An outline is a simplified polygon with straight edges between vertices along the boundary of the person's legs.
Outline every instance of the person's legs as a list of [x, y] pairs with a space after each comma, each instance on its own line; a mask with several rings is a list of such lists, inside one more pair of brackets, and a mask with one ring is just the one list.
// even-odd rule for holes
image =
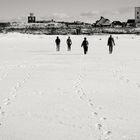
[[57, 49], [55, 50], [60, 51], [60, 46], [61, 45], [57, 44]]
[[111, 48], [111, 54], [113, 51], [113, 45]]
[[88, 52], [88, 47], [86, 47], [86, 52]]
[[111, 55], [112, 51], [112, 46], [109, 46], [109, 52]]
[[56, 51], [58, 51], [58, 45], [56, 43]]
[[71, 51], [71, 46], [72, 45], [68, 44], [68, 51]]
[[84, 47], [84, 54], [87, 54], [87, 47]]

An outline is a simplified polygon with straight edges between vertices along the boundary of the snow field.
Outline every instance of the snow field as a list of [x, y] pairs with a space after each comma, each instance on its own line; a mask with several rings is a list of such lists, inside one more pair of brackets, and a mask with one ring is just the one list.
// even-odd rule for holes
[[71, 36], [73, 43], [71, 52], [67, 52], [66, 40], [68, 36], [60, 36], [61, 41], [61, 51], [57, 53], [54, 41], [57, 36], [33, 35], [24, 35], [15, 33], [11, 34], [0, 35], [0, 107], [0, 139], [5, 140], [40, 140], [44, 139], [53, 140], [86, 140], [136, 140], [140, 138], [140, 108], [139, 110], [140, 102], [140, 70], [139, 72], [140, 64], [140, 50], [139, 46], [140, 42], [140, 36], [130, 35], [113, 35], [116, 45], [112, 55], [108, 54], [108, 48], [107, 43], [108, 35], [104, 35], [86, 36], [89, 42], [89, 51], [87, 55], [83, 55], [83, 51], [80, 44], [85, 36]]

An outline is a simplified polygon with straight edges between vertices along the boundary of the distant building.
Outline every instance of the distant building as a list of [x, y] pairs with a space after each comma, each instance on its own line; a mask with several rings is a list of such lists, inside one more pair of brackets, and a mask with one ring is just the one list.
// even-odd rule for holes
[[140, 27], [140, 7], [135, 7], [135, 19], [136, 27]]
[[111, 25], [111, 26], [116, 28], [123, 27], [123, 24], [119, 21], [113, 21]]
[[52, 20], [41, 20], [35, 22], [37, 23], [50, 23], [50, 22], [54, 23], [55, 22], [52, 18]]
[[126, 25], [126, 27], [135, 27], [135, 19], [128, 19]]
[[36, 22], [36, 18], [33, 13], [30, 13], [30, 16], [28, 16], [28, 23], [35, 23]]
[[111, 25], [111, 24], [110, 20], [103, 17], [101, 17], [100, 20], [96, 21], [95, 26], [98, 27], [110, 27]]
[[45, 25], [49, 28], [59, 28], [63, 27], [63, 24], [53, 21], [55, 20], [52, 21], [53, 20], [50, 21]]
[[126, 27], [127, 22], [122, 22], [122, 27]]
[[11, 23], [10, 25], [10, 22], [0, 22], [0, 28], [10, 27]]
[[75, 28], [81, 28], [85, 27], [85, 23], [83, 22], [77, 21], [73, 21], [75, 22], [68, 22], [66, 23], [67, 27], [73, 28], [77, 29]]

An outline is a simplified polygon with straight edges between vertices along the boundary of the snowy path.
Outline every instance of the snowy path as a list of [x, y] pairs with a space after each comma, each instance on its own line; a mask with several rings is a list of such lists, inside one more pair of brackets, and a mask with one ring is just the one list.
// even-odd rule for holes
[[[88, 55], [84, 57], [80, 43], [84, 36], [72, 36], [73, 41], [72, 52], [67, 52], [65, 44], [66, 36], [61, 36], [62, 42], [62, 47], [61, 52], [55, 52], [55, 46], [54, 42], [55, 36], [39, 36], [10, 34], [1, 36], [0, 47], [1, 50], [0, 55], [0, 119], [0, 139], [5, 140], [40, 140], [44, 139], [53, 140], [116, 140], [138, 140], [140, 137], [140, 108], [140, 93], [140, 74], [139, 70], [140, 66], [140, 48], [136, 45], [140, 43], [140, 36], [119, 36], [118, 41], [116, 38], [116, 47], [112, 55], [108, 55], [108, 49], [105, 45], [108, 36], [89, 36], [87, 37], [91, 45]], [[134, 50], [132, 47], [132, 43], [135, 48]], [[125, 47], [126, 41], [128, 45]]]

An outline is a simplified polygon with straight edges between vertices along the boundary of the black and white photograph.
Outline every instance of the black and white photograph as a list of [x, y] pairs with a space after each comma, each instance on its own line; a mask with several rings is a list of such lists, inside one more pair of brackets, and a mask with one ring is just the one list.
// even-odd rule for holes
[[0, 140], [140, 140], [140, 0], [0, 0]]

